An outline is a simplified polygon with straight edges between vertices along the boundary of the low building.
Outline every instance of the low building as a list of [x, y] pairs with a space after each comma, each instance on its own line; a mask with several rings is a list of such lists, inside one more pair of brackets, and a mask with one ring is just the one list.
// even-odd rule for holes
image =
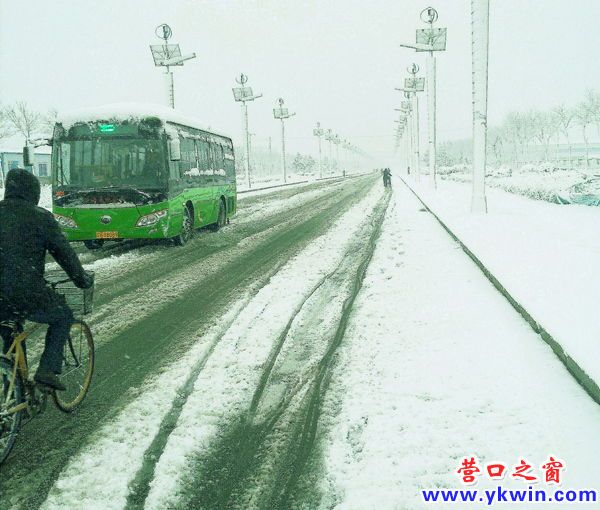
[[[4, 178], [9, 170], [15, 168], [23, 168], [23, 156], [22, 149], [12, 148], [0, 148], [0, 186], [4, 182]], [[35, 156], [33, 168], [33, 173], [43, 181], [50, 182], [51, 174], [51, 147], [47, 146], [42, 146], [34, 150]]]

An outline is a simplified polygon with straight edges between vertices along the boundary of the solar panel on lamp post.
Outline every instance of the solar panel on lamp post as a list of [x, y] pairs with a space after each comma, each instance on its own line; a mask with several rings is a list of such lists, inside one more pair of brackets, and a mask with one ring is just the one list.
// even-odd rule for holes
[[438, 12], [432, 7], [428, 7], [421, 12], [420, 16], [422, 21], [429, 24], [429, 28], [416, 30], [416, 44], [400, 44], [400, 46], [414, 49], [418, 52], [428, 52], [427, 65], [427, 88], [428, 110], [428, 138], [430, 182], [433, 187], [436, 187], [436, 149], [437, 145], [436, 130], [436, 60], [433, 52], [445, 51], [447, 30], [446, 28], [433, 28], [433, 24], [438, 20]]
[[243, 103], [242, 105], [246, 151], [245, 170], [246, 184], [249, 189], [251, 188], [251, 169], [250, 158], [251, 160], [249, 127], [247, 102], [262, 97], [262, 94], [254, 95], [251, 87], [246, 87], [245, 85], [248, 80], [248, 76], [242, 73], [236, 78], [236, 82], [241, 86], [232, 88], [235, 101]]
[[160, 45], [150, 45], [151, 52], [153, 57], [154, 63], [156, 67], [166, 67], [165, 73], [168, 99], [168, 103], [171, 108], [175, 108], [173, 74], [169, 67], [176, 66], [182, 66], [185, 61], [195, 58], [197, 54], [193, 53], [186, 55], [182, 55], [178, 44], [168, 44], [168, 40], [172, 35], [172, 31], [168, 24], [161, 24], [156, 28], [155, 33], [159, 39], [163, 39], [164, 43]]
[[279, 107], [273, 109], [274, 118], [282, 120], [281, 121], [282, 152], [283, 175], [283, 179], [284, 185], [287, 181], [286, 157], [285, 148], [285, 120], [297, 114], [289, 112], [288, 108], [283, 108], [284, 102], [283, 98], [279, 98], [278, 101]]

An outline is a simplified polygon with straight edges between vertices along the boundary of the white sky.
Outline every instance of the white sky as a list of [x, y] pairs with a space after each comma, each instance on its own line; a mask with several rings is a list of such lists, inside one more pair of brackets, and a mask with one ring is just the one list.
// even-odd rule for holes
[[[287, 106], [298, 114], [287, 123], [288, 151], [316, 152], [316, 142], [311, 132], [317, 120], [373, 154], [389, 157], [393, 143], [394, 117], [402, 95], [393, 88], [402, 84], [407, 65], [416, 60], [425, 72], [425, 57], [398, 46], [399, 42], [414, 42], [414, 29], [422, 26], [418, 13], [430, 3], [418, 0], [216, 0], [51, 0], [0, 0], [0, 102], [4, 104], [23, 99], [42, 111], [52, 107], [62, 110], [114, 102], [133, 101], [165, 103], [167, 95], [161, 70], [154, 68], [148, 45], [160, 43], [153, 33], [157, 24], [168, 22], [184, 53], [196, 52], [198, 57], [175, 70], [176, 108], [241, 140], [241, 107], [233, 101], [231, 89], [239, 72], [247, 73], [255, 92], [265, 96], [249, 106], [251, 129], [256, 135], [254, 146], [265, 145], [270, 135], [276, 148], [280, 142], [279, 124], [271, 116], [277, 97], [284, 97]], [[600, 3], [596, 0], [491, 0], [490, 43], [490, 123], [498, 122], [510, 109], [546, 108], [561, 102], [575, 103], [586, 89], [600, 84], [600, 70], [594, 55], [600, 45]], [[440, 141], [471, 136], [470, 0], [438, 0], [434, 5], [441, 15], [437, 26], [448, 26], [448, 50], [438, 56], [438, 131]], [[423, 124], [427, 120], [424, 95], [421, 110]]]

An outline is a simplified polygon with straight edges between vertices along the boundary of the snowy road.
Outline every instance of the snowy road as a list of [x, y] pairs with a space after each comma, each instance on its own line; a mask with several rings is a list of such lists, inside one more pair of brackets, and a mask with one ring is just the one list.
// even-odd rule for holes
[[[98, 293], [91, 322], [98, 344], [97, 372], [87, 402], [75, 415], [64, 417], [52, 409], [24, 428], [13, 454], [0, 470], [0, 508], [89, 509], [296, 509], [398, 509], [444, 508], [421, 502], [421, 488], [462, 488], [455, 472], [462, 456], [477, 455], [481, 462], [502, 461], [512, 466], [522, 456], [539, 466], [551, 453], [567, 461], [566, 485], [577, 489], [593, 488], [600, 474], [595, 462], [600, 452], [592, 438], [600, 425], [600, 410], [570, 376], [551, 351], [509, 305], [408, 190], [396, 181], [393, 193], [384, 193], [378, 178], [364, 177], [304, 186], [243, 198], [236, 221], [217, 235], [201, 231], [187, 247], [125, 245], [83, 255], [87, 265], [98, 272]], [[526, 485], [509, 478], [503, 483], [515, 489]], [[481, 478], [479, 489], [496, 486]]]
[[[3, 466], [0, 484], [1, 506], [36, 508], [50, 495], [47, 505], [52, 506], [57, 493], [69, 498], [69, 491], [63, 491], [63, 473], [77, 471], [83, 478], [84, 488], [108, 491], [116, 506], [119, 502], [115, 486], [99, 484], [89, 476], [90, 461], [74, 466], [70, 460], [88, 452], [98, 453], [98, 444], [109, 434], [120, 432], [126, 438], [137, 437], [133, 429], [140, 428], [152, 449], [169, 438], [164, 428], [177, 412], [178, 397], [193, 383], [195, 377], [211, 370], [210, 359], [219, 358], [213, 351], [243, 349], [236, 345], [240, 338], [251, 342], [245, 348], [251, 356], [241, 358], [247, 364], [251, 358], [259, 368], [268, 356], [281, 324], [285, 326], [296, 306], [306, 298], [304, 291], [335, 269], [344, 252], [339, 250], [352, 238], [353, 232], [361, 232], [371, 210], [381, 210], [382, 193], [371, 176], [289, 189], [258, 197], [248, 197], [241, 201], [239, 215], [229, 228], [216, 235], [202, 232], [184, 249], [155, 246], [121, 246], [84, 256], [88, 265], [97, 271], [97, 298], [91, 323], [97, 343], [96, 371], [92, 389], [84, 407], [74, 416], [61, 416], [52, 409], [26, 426], [8, 462]], [[105, 466], [100, 478], [106, 478], [111, 469], [124, 469], [143, 485], [130, 498], [142, 497], [149, 489], [145, 470], [156, 467], [145, 462], [143, 448], [138, 459], [127, 449], [115, 467], [115, 451], [103, 451], [110, 456], [111, 466]], [[256, 303], [262, 288], [271, 286], [277, 276], [281, 282], [276, 298], [269, 290], [264, 296], [265, 303], [281, 304], [285, 309], [273, 309], [267, 317]], [[135, 412], [155, 419], [157, 439], [144, 428], [152, 425], [139, 420]], [[297, 266], [293, 282], [285, 275], [294, 260]], [[257, 316], [265, 322], [265, 330], [254, 332]], [[34, 361], [40, 344], [30, 346]], [[223, 403], [220, 386], [214, 403]], [[154, 388], [158, 388], [157, 401], [149, 400]], [[127, 485], [132, 480], [118, 476]], [[226, 325], [232, 325], [235, 331], [227, 331]], [[241, 325], [247, 316], [246, 330]]]

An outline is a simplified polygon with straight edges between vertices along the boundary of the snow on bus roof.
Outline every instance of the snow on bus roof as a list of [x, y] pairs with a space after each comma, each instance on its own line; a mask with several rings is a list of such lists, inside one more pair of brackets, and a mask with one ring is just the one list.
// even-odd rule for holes
[[126, 120], [138, 120], [142, 118], [154, 116], [159, 118], [163, 121], [170, 122], [202, 130], [206, 132], [227, 138], [231, 138], [229, 136], [215, 131], [204, 126], [196, 120], [185, 115], [173, 109], [161, 105], [137, 103], [117, 103], [101, 106], [84, 108], [62, 113], [58, 117], [57, 122], [61, 123], [65, 129], [68, 129], [76, 123], [102, 121], [113, 121], [122, 122]]

